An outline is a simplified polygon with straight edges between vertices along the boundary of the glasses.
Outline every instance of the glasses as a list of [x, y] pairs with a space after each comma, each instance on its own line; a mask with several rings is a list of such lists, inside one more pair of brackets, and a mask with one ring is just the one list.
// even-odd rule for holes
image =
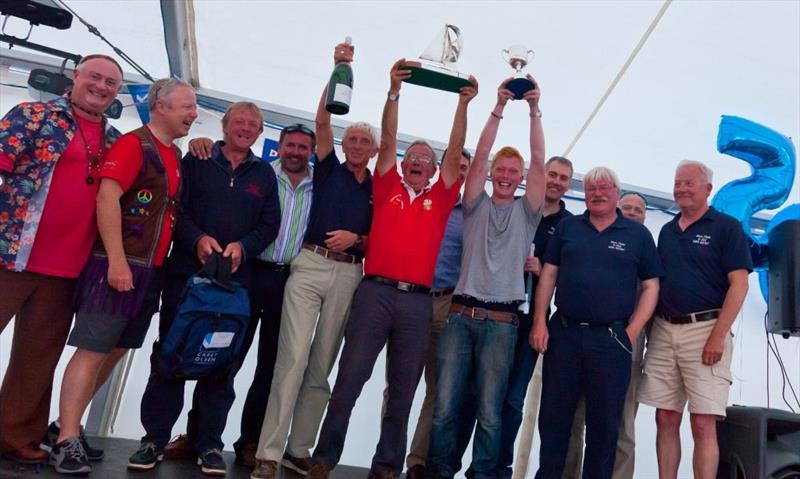
[[313, 138], [315, 138], [315, 132], [306, 126], [300, 123], [296, 123], [286, 127], [282, 130], [282, 134], [294, 133], [299, 132], [308, 135]]
[[432, 157], [428, 155], [424, 155], [413, 153], [407, 156], [408, 160], [413, 162], [414, 161], [419, 162], [425, 164], [431, 164], [433, 161]]
[[616, 187], [612, 185], [600, 185], [594, 186], [584, 186], [584, 192], [587, 194], [593, 194], [599, 192], [602, 194], [606, 194], [614, 190]]

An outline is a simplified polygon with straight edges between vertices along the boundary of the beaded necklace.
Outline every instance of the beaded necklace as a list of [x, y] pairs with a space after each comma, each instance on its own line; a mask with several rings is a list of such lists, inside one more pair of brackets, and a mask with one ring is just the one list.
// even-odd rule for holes
[[[93, 185], [95, 181], [95, 176], [99, 175], [100, 163], [100, 159], [104, 156], [105, 150], [105, 142], [102, 134], [105, 132], [105, 118], [103, 115], [101, 122], [101, 136], [97, 151], [93, 152], [89, 145], [85, 135], [81, 127], [80, 122], [77, 118], [75, 119], [77, 130], [80, 134], [84, 149], [88, 160], [87, 165], [87, 176], [85, 181], [87, 185]], [[77, 108], [90, 114], [92, 114], [74, 103], [71, 103], [72, 106]]]

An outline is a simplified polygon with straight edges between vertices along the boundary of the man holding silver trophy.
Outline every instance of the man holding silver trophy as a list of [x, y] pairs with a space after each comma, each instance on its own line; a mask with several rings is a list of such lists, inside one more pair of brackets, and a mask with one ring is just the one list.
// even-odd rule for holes
[[[464, 250], [460, 275], [446, 324], [439, 342], [437, 364], [437, 390], [426, 476], [431, 479], [451, 479], [457, 471], [459, 426], [463, 398], [470, 393], [475, 395], [477, 426], [475, 433], [472, 460], [467, 476], [477, 479], [493, 479], [501, 441], [502, 410], [513, 361], [519, 321], [517, 308], [525, 299], [524, 266], [540, 220], [545, 188], [544, 162], [545, 152], [538, 89], [527, 90], [522, 97], [529, 105], [531, 159], [527, 175], [525, 196], [515, 198], [516, 189], [522, 182], [525, 169], [523, 157], [514, 147], [506, 146], [496, 152], [490, 164], [488, 160], [506, 104], [516, 94], [507, 87], [515, 78], [508, 78], [498, 88], [497, 100], [480, 137], [471, 169], [466, 181], [464, 197]], [[485, 191], [486, 174], [491, 174], [492, 196]], [[533, 84], [530, 76], [525, 79]]]
[[438, 180], [431, 184], [431, 179], [436, 171], [436, 153], [428, 143], [421, 140], [413, 142], [407, 149], [401, 164], [402, 178], [396, 164], [398, 107], [401, 85], [412, 73], [403, 67], [405, 60], [401, 59], [393, 65], [390, 75], [390, 86], [383, 114], [380, 151], [373, 179], [373, 199], [374, 211], [365, 263], [365, 277], [354, 296], [336, 381], [307, 478], [326, 479], [341, 456], [352, 410], [383, 346], [388, 348], [386, 373], [389, 392], [386, 409], [381, 419], [381, 433], [368, 478], [395, 478], [401, 473], [406, 449], [408, 420], [413, 399], [425, 362], [432, 311], [430, 289], [439, 247], [448, 217], [458, 198], [460, 187], [458, 176], [460, 157], [465, 141], [468, 104], [478, 93], [478, 82], [470, 76], [470, 86], [461, 88], [450, 139]]

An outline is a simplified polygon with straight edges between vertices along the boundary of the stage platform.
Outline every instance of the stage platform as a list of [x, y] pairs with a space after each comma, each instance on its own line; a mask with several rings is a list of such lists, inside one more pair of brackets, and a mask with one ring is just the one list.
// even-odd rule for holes
[[[164, 461], [152, 471], [142, 472], [128, 471], [126, 467], [128, 458], [138, 448], [138, 441], [134, 440], [114, 438], [90, 438], [90, 444], [105, 449], [105, 459], [100, 462], [92, 463], [93, 471], [88, 477], [95, 479], [161, 479], [206, 478], [213, 477], [202, 474], [194, 461], [186, 460]], [[62, 479], [69, 476], [60, 475], [47, 465], [36, 466], [19, 464], [6, 459], [0, 459], [0, 479]], [[337, 466], [331, 475], [331, 479], [365, 479], [369, 471], [365, 468], [346, 466]], [[234, 452], [225, 452], [224, 456], [228, 465], [227, 479], [248, 479], [252, 469], [235, 464]], [[301, 479], [305, 477], [284, 468], [279, 476], [285, 479]]]

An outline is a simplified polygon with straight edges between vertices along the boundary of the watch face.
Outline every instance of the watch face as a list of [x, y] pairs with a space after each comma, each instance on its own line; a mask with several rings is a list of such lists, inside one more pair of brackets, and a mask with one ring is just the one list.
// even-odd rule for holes
[[388, 94], [388, 99], [392, 101], [396, 101], [399, 97], [399, 94], [390, 92]]

